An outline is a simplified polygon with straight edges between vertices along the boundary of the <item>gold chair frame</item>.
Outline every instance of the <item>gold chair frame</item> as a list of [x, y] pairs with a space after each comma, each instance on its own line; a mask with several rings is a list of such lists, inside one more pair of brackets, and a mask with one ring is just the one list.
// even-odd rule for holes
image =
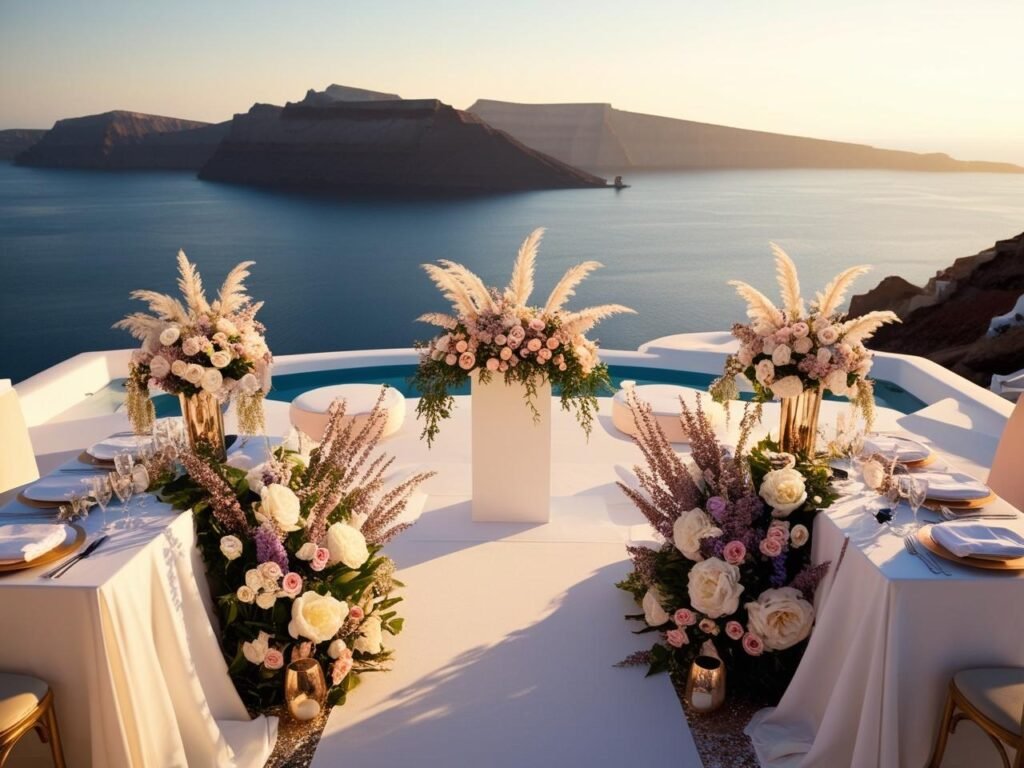
[[0, 732], [0, 768], [5, 765], [12, 751], [22, 736], [32, 730], [37, 732], [41, 741], [49, 744], [55, 768], [65, 768], [65, 762], [53, 702], [53, 693], [48, 689], [46, 694], [37, 706], [23, 718], [10, 727]]
[[[928, 768], [940, 768], [950, 733], [954, 732], [958, 724], [963, 720], [970, 720], [980, 727], [996, 747], [1005, 768], [1024, 768], [1024, 712], [1022, 712], [1020, 730], [1015, 734], [991, 720], [967, 699], [951, 679], [939, 732]], [[1012, 766], [1004, 745], [1004, 743], [1017, 751]]]

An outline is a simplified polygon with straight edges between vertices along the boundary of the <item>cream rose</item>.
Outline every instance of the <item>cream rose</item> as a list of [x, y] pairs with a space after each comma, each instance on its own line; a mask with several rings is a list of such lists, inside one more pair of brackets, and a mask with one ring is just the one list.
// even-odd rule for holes
[[783, 366], [787, 365], [791, 362], [792, 350], [787, 344], [780, 344], [772, 351], [772, 361], [775, 366]]
[[354, 527], [343, 522], [338, 522], [330, 526], [327, 532], [327, 547], [330, 553], [330, 564], [341, 562], [346, 566], [353, 569], [360, 568], [369, 557], [369, 553], [365, 538], [361, 532]]
[[313, 591], [307, 591], [292, 602], [292, 618], [288, 626], [288, 633], [295, 639], [302, 637], [317, 643], [324, 642], [333, 638], [341, 628], [348, 614], [348, 605], [329, 595], [321, 595]]
[[785, 468], [769, 472], [764, 476], [759, 493], [761, 497], [773, 510], [773, 517], [784, 518], [804, 504], [807, 498], [805, 479], [800, 472], [792, 468]]
[[161, 355], [157, 355], [152, 358], [149, 365], [151, 375], [159, 379], [166, 377], [171, 370], [171, 365], [166, 358]]
[[794, 526], [790, 534], [790, 542], [794, 548], [799, 548], [805, 545], [809, 539], [809, 530], [803, 525], [799, 524]]
[[296, 553], [297, 558], [304, 561], [311, 561], [314, 557], [316, 552], [317, 546], [315, 543], [307, 541], [300, 547]]
[[374, 615], [366, 618], [360, 628], [360, 633], [356, 638], [354, 644], [354, 650], [364, 653], [373, 654], [377, 654], [381, 652], [382, 648], [382, 624], [379, 616]]
[[202, 381], [205, 369], [200, 365], [193, 363], [187, 366], [184, 377], [188, 382], [198, 387]]
[[256, 515], [260, 521], [273, 521], [284, 531], [289, 532], [299, 530], [300, 504], [299, 499], [291, 489], [283, 485], [277, 484], [272, 484], [263, 487], [260, 492], [261, 502]]
[[799, 377], [795, 375], [790, 375], [778, 380], [769, 386], [776, 397], [781, 398], [795, 397], [800, 395], [804, 389], [803, 383]]
[[814, 607], [804, 599], [800, 590], [790, 587], [765, 590], [754, 602], [746, 604], [748, 619], [748, 628], [762, 639], [766, 649], [778, 651], [792, 647], [806, 638], [810, 633], [814, 620]]
[[236, 596], [239, 601], [246, 604], [250, 604], [254, 602], [255, 598], [255, 593], [250, 587], [243, 585], [236, 590]]
[[655, 588], [651, 588], [645, 594], [642, 600], [642, 606], [646, 623], [650, 626], [660, 626], [668, 622], [670, 618], [668, 613], [663, 608], [661, 602], [661, 593]]
[[184, 378], [189, 365], [182, 360], [175, 360], [171, 365], [171, 372], [180, 378]]
[[774, 379], [774, 364], [769, 360], [761, 360], [755, 367], [755, 377], [758, 382], [765, 386], [771, 384]]
[[837, 369], [829, 374], [825, 379], [825, 386], [836, 395], [841, 396], [847, 396], [851, 394], [851, 390], [847, 383], [848, 379], [848, 375], [846, 371], [841, 369]]
[[199, 337], [191, 336], [183, 341], [182, 346], [182, 350], [186, 356], [193, 356], [198, 354], [201, 349], [201, 341]]
[[220, 545], [220, 550], [224, 557], [229, 560], [234, 560], [241, 556], [243, 548], [242, 541], [236, 536], [232, 535], [228, 535], [221, 538]]
[[244, 657], [252, 664], [259, 665], [263, 663], [269, 649], [269, 643], [270, 635], [264, 631], [260, 631], [258, 637], [254, 641], [243, 642], [242, 649]]
[[231, 361], [231, 354], [224, 350], [219, 350], [210, 355], [210, 359], [211, 365], [218, 369], [221, 369], [227, 366]]
[[216, 393], [223, 387], [223, 376], [220, 371], [215, 368], [208, 368], [204, 370], [200, 383], [202, 388], [209, 393]]
[[703, 559], [700, 554], [700, 543], [702, 539], [714, 537], [722, 535], [723, 531], [715, 526], [711, 518], [701, 508], [695, 508], [681, 514], [675, 522], [673, 528], [673, 540], [676, 547], [682, 554], [691, 560], [698, 561]]
[[253, 373], [247, 373], [239, 380], [238, 385], [241, 392], [248, 394], [252, 394], [259, 390], [260, 386], [258, 379]]
[[180, 337], [180, 327], [173, 325], [167, 327], [160, 333], [159, 338], [160, 343], [165, 346], [170, 346], [177, 342]]
[[711, 618], [717, 618], [734, 613], [738, 608], [740, 596], [744, 589], [740, 581], [740, 572], [737, 566], [729, 564], [718, 558], [713, 557], [696, 564], [690, 571], [688, 579], [688, 592], [693, 608]]
[[793, 342], [792, 350], [798, 354], [807, 354], [813, 348], [813, 343], [811, 339], [805, 336], [806, 337], [798, 338]]

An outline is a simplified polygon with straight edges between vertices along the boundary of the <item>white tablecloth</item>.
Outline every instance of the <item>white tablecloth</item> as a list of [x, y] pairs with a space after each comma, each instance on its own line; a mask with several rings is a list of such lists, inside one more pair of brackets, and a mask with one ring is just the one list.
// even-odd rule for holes
[[[69, 767], [263, 766], [276, 738], [276, 719], [259, 717], [251, 721], [227, 674], [207, 608], [209, 601], [202, 562], [195, 547], [192, 519], [150, 499], [141, 527], [116, 533], [111, 540], [57, 581], [41, 579], [41, 568], [0, 576], [0, 669], [31, 674], [48, 681], [55, 695], [59, 723]], [[15, 502], [0, 510], [0, 522], [31, 511]], [[95, 513], [85, 523], [91, 539], [102, 523]]]
[[[949, 680], [955, 671], [974, 666], [1024, 666], [1024, 573], [974, 570], [943, 561], [954, 576], [932, 575], [923, 563], [906, 552], [901, 539], [876, 522], [865, 510], [866, 496], [845, 499], [826, 514], [819, 515], [815, 524], [815, 561], [836, 560], [847, 535], [851, 543], [829, 591], [819, 603], [817, 624], [802, 663], [777, 709], [760, 712], [748, 729], [763, 765], [772, 768], [855, 766], [886, 768], [926, 765], [937, 730]], [[999, 765], [994, 748], [986, 744], [972, 758], [972, 766]], [[952, 742], [964, 739], [969, 727], [959, 729]], [[911, 515], [904, 504], [898, 521]], [[937, 520], [937, 516], [921, 511], [922, 519]], [[989, 509], [1011, 509], [1001, 501]], [[1010, 524], [1024, 531], [1024, 519]]]

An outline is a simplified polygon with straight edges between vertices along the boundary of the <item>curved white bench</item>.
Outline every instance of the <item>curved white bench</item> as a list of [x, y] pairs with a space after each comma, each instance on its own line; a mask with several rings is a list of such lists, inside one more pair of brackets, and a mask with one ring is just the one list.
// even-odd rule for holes
[[[290, 406], [290, 418], [292, 425], [315, 441], [321, 441], [328, 421], [328, 407], [339, 397], [346, 401], [346, 421], [354, 419], [356, 431], [366, 422], [380, 394], [381, 385], [367, 384], [341, 384], [307, 391], [294, 399]], [[381, 437], [390, 435], [398, 431], [404, 422], [406, 406], [404, 396], [395, 388], [389, 386], [384, 395], [383, 405], [388, 417]]]
[[681, 396], [691, 410], [695, 410], [697, 405], [697, 396], [701, 395], [701, 405], [713, 427], [720, 428], [725, 422], [725, 410], [720, 404], [713, 402], [709, 394], [696, 389], [674, 385], [633, 385], [629, 382], [623, 382], [624, 386], [613, 397], [612, 421], [614, 425], [619, 431], [632, 436], [636, 434], [636, 425], [627, 400], [627, 391], [633, 388], [638, 399], [649, 403], [652, 408], [652, 414], [670, 442], [689, 442], [689, 436], [684, 429], [680, 418], [681, 410], [680, 400]]

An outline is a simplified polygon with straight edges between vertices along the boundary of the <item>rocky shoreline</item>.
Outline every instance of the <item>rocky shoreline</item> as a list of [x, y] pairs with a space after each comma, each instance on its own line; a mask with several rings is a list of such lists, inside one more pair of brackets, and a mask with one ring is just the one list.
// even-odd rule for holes
[[[1024, 232], [1015, 237], [1001, 241], [974, 255], [958, 259], [951, 265], [941, 270], [921, 288], [899, 277], [887, 277], [875, 288], [852, 299], [849, 314], [856, 315], [875, 310], [892, 310], [900, 316], [902, 323], [883, 327], [871, 342], [871, 347], [878, 350], [923, 356], [984, 387], [988, 387], [994, 374], [1006, 375], [1024, 368], [1024, 317], [1017, 319], [1014, 313], [1024, 292]], [[990, 331], [994, 317], [1009, 315], [1002, 329]]]

